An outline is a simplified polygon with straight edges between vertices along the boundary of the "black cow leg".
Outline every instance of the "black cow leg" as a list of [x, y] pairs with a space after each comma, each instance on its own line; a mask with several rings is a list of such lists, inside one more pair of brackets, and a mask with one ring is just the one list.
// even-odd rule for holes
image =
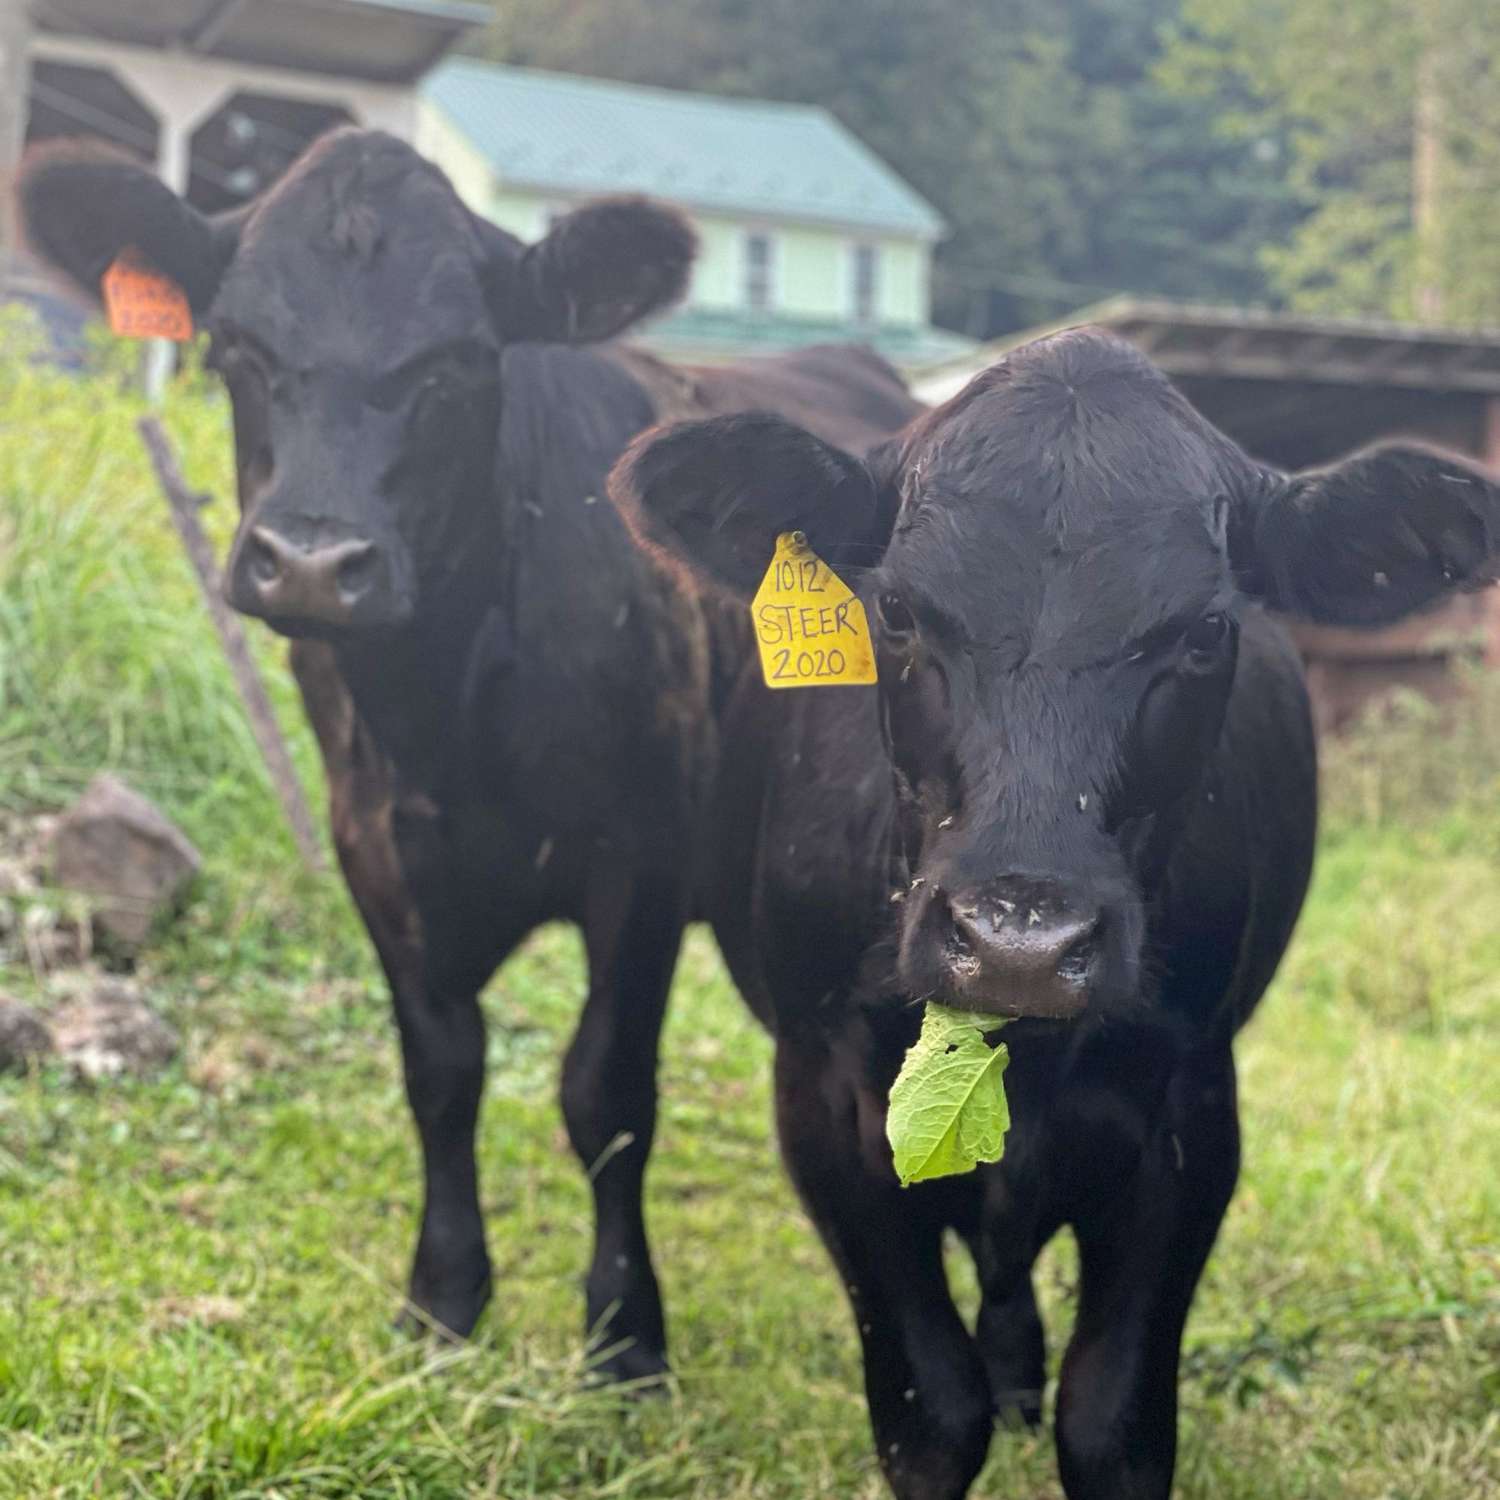
[[861, 1144], [861, 1114], [878, 1131], [882, 1100], [859, 1097], [841, 1078], [821, 1041], [781, 1041], [776, 1064], [778, 1127], [789, 1171], [843, 1279], [862, 1343], [867, 1399], [879, 1462], [897, 1500], [962, 1500], [984, 1462], [992, 1434], [991, 1400], [983, 1362], [951, 1298], [942, 1259], [943, 1215], [938, 1196], [921, 1188], [901, 1190], [885, 1161], [872, 1166]]
[[954, 1199], [954, 1224], [967, 1243], [975, 1263], [981, 1298], [973, 1334], [986, 1367], [996, 1416], [1004, 1427], [1039, 1427], [1045, 1376], [1045, 1333], [1033, 1289], [1032, 1272], [1037, 1246], [1050, 1236], [1039, 1225], [1035, 1204], [1029, 1199], [1033, 1184], [1008, 1180], [1002, 1168], [984, 1168], [949, 1183]]
[[1146, 1149], [1137, 1177], [1123, 1198], [1075, 1218], [1081, 1264], [1080, 1310], [1064, 1361], [1058, 1400], [1056, 1443], [1067, 1500], [1168, 1500], [1175, 1466], [1178, 1371], [1182, 1331], [1194, 1292], [1239, 1172], [1239, 1140], [1232, 1061], [1228, 1057], [1178, 1073], [1169, 1086], [1167, 1116]]
[[974, 1334], [987, 1371], [997, 1417], [1006, 1425], [1034, 1428], [1040, 1425], [1045, 1373], [1045, 1334], [1034, 1293], [1029, 1263], [1017, 1263], [1010, 1249], [1000, 1241], [1005, 1229], [990, 1230], [974, 1248], [981, 1290], [981, 1301]]
[[595, 1243], [586, 1282], [587, 1332], [604, 1357], [594, 1368], [598, 1375], [611, 1380], [649, 1380], [667, 1371], [664, 1316], [644, 1222], [643, 1180], [654, 1136], [657, 1096], [656, 1073], [659, 1037], [683, 926], [683, 902], [676, 888], [646, 887], [626, 874], [601, 872], [591, 884], [585, 928], [590, 970], [590, 992], [563, 1067], [562, 1104], [570, 1140], [590, 1178], [595, 1208]]
[[425, 1173], [424, 1210], [410, 1279], [409, 1300], [419, 1316], [405, 1320], [416, 1327], [429, 1322], [459, 1337], [469, 1335], [490, 1296], [491, 1276], [478, 1197], [475, 1133], [484, 1080], [485, 1030], [476, 994], [432, 995], [398, 987], [395, 1000], [408, 1099], [419, 1133]]

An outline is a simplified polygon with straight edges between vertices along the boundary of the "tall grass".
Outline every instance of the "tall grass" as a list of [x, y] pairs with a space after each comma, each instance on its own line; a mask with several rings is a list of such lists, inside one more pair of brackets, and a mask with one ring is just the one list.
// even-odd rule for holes
[[1438, 706], [1408, 690], [1399, 690], [1369, 711], [1351, 733], [1324, 745], [1322, 795], [1324, 831], [1337, 836], [1347, 829], [1432, 828], [1447, 830], [1457, 846], [1480, 843], [1500, 831], [1490, 813], [1500, 797], [1500, 672], [1472, 664], [1460, 670], [1465, 695], [1457, 705]]
[[1462, 703], [1440, 709], [1413, 694], [1400, 694], [1374, 709], [1349, 735], [1322, 746], [1322, 824], [1318, 876], [1311, 903], [1283, 972], [1297, 985], [1328, 1003], [1352, 1003], [1373, 1020], [1434, 1029], [1494, 1024], [1500, 1008], [1500, 671], [1476, 669], [1469, 673]]
[[[99, 373], [82, 380], [34, 358], [38, 334], [23, 311], [0, 311], [0, 810], [52, 808], [67, 803], [98, 770], [112, 770], [156, 800], [212, 858], [188, 932], [196, 932], [219, 960], [252, 954], [274, 964], [334, 943], [347, 963], [358, 953], [338, 883], [305, 878], [219, 648], [134, 424], [146, 410], [119, 351], [101, 344]], [[231, 431], [227, 403], [210, 382], [197, 377], [178, 381], [161, 414], [191, 486], [215, 497], [204, 521], [223, 545], [234, 526]], [[324, 796], [319, 759], [284, 661], [283, 645], [252, 625], [263, 671], [298, 768], [317, 806]]]

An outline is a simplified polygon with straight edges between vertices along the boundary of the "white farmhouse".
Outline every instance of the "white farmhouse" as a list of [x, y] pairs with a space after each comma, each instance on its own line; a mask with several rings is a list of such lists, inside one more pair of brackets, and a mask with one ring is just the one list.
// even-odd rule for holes
[[700, 257], [686, 306], [647, 333], [647, 341], [682, 357], [715, 359], [854, 337], [872, 343], [895, 362], [914, 367], [959, 354], [972, 343], [930, 325], [931, 251], [945, 230], [941, 217], [917, 192], [823, 108], [673, 91], [452, 58], [423, 82], [417, 143], [445, 167], [470, 205], [528, 241], [542, 235], [553, 216], [600, 193], [643, 193], [673, 201], [691, 213], [701, 239]]

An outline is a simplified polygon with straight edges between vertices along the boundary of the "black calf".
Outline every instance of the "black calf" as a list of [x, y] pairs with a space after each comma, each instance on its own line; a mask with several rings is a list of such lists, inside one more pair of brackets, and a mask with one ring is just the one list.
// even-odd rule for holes
[[[982, 1464], [995, 1412], [1038, 1418], [1045, 1346], [1029, 1276], [1036, 1253], [1063, 1224], [1076, 1233], [1083, 1268], [1078, 1319], [1064, 1359], [1055, 1437], [1069, 1500], [1166, 1500], [1173, 1474], [1179, 1347], [1185, 1316], [1238, 1174], [1239, 1146], [1231, 1040], [1271, 979], [1298, 914], [1311, 863], [1316, 816], [1314, 742], [1297, 658], [1260, 603], [1322, 620], [1373, 624], [1494, 575], [1500, 543], [1500, 494], [1483, 474], [1445, 456], [1391, 448], [1289, 479], [1257, 468], [1126, 344], [1080, 329], [1020, 349], [859, 465], [776, 418], [738, 417], [647, 433], [615, 471], [615, 495], [640, 537], [717, 587], [747, 598], [782, 531], [797, 529], [859, 588], [875, 628], [880, 685], [773, 694], [747, 673], [725, 721], [712, 891], [715, 925], [737, 981], [777, 1038], [777, 1119], [789, 1170], [845, 1280], [864, 1348], [867, 1393], [880, 1462], [901, 1500], [958, 1500]], [[965, 1178], [899, 1190], [884, 1139], [885, 1097], [924, 998], [1007, 1017], [1013, 1127], [1003, 1162]], [[984, 1301], [972, 1336], [956, 1315], [940, 1262], [943, 1227], [956, 1227], [976, 1254]]]

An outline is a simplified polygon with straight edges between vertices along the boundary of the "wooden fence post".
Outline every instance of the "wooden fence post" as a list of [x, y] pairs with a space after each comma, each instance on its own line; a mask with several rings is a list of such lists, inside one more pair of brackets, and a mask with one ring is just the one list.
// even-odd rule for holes
[[196, 574], [200, 589], [216, 629], [254, 735], [301, 856], [309, 869], [321, 873], [327, 865], [309, 808], [240, 621], [224, 600], [221, 576], [211, 543], [197, 514], [209, 497], [188, 490], [164, 430], [153, 416], [140, 419], [137, 426], [170, 509], [172, 521]]

